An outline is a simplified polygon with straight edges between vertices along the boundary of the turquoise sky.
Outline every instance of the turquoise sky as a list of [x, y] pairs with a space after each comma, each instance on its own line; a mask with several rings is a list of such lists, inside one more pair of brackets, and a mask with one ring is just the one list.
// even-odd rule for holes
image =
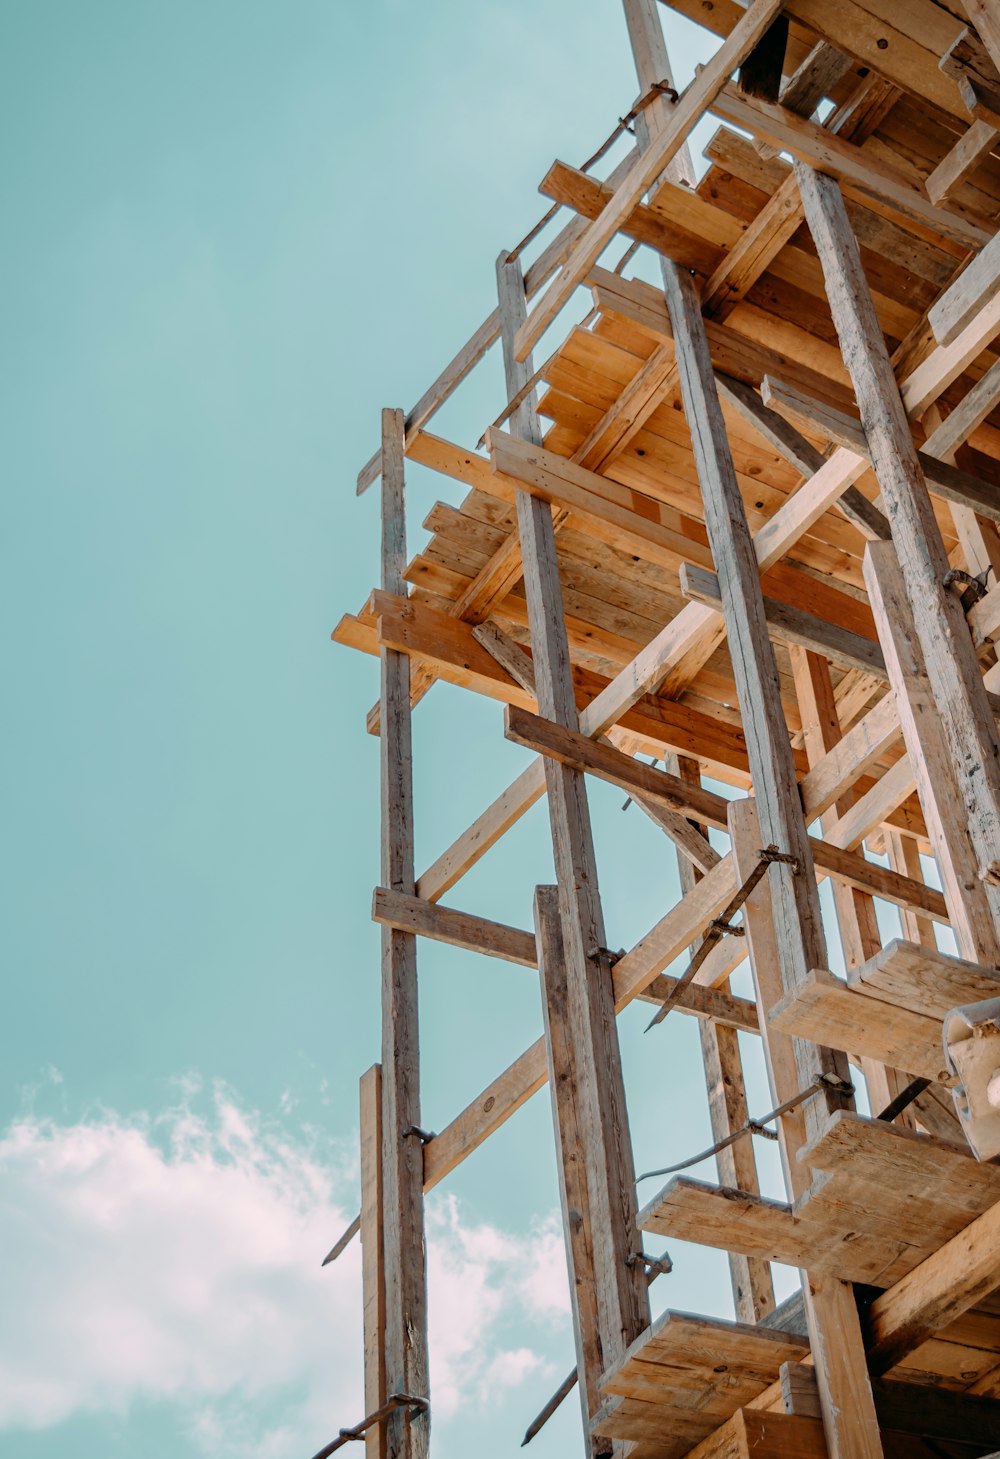
[[[354, 1209], [357, 1078], [377, 1056], [377, 936], [367, 917], [377, 870], [377, 744], [364, 733], [364, 713], [377, 692], [376, 664], [329, 643], [337, 617], [360, 606], [377, 576], [377, 492], [356, 501], [353, 477], [375, 447], [382, 405], [409, 406], [493, 305], [493, 262], [543, 211], [536, 184], [556, 155], [577, 164], [601, 141], [637, 93], [619, 5], [543, 0], [477, 5], [329, 0], [7, 4], [0, 6], [3, 362], [5, 729], [2, 1114], [0, 1452], [14, 1459], [200, 1459], [245, 1452], [304, 1459], [363, 1410], [354, 1364], [361, 1339], [355, 1263], [321, 1273], [317, 1263]], [[443, 1273], [431, 1294], [443, 1333], [435, 1453], [505, 1456], [573, 1360], [564, 1311], [548, 1101], [542, 1094], [450, 1180], [433, 1206], [432, 1247]], [[439, 1128], [540, 1031], [537, 985], [528, 971], [426, 945], [421, 951], [426, 1126]], [[429, 862], [520, 768], [524, 758], [502, 740], [500, 708], [439, 685], [416, 714], [418, 862]], [[642, 1011], [620, 1020], [639, 1168], [680, 1158], [709, 1142], [694, 1026], [678, 1015], [644, 1041]], [[592, 792], [611, 945], [633, 943], [677, 897], [669, 844], [606, 786]], [[450, 897], [452, 903], [529, 927], [533, 884], [552, 875], [541, 806]], [[729, 1291], [722, 1257], [672, 1244], [671, 1305], [727, 1313]], [[491, 358], [438, 423], [471, 445], [503, 403], [498, 363]], [[574, 1451], [577, 1410], [571, 1403], [532, 1448], [541, 1459]], [[411, 541], [447, 482], [410, 470]], [[679, 27], [669, 38], [685, 78], [708, 45]], [[538, 1262], [536, 1291], [510, 1294], [529, 1263]], [[755, 1062], [750, 1073], [758, 1111], [767, 1100]]]

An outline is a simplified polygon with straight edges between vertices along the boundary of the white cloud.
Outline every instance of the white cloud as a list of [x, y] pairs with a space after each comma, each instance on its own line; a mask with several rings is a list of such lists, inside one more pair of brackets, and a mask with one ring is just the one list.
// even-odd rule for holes
[[[0, 1428], [45, 1427], [86, 1411], [122, 1413], [139, 1399], [179, 1403], [195, 1451], [219, 1459], [251, 1450], [262, 1459], [309, 1453], [361, 1415], [360, 1261], [356, 1241], [332, 1268], [320, 1270], [319, 1259], [354, 1213], [355, 1155], [295, 1142], [218, 1090], [209, 1115], [194, 1112], [195, 1086], [181, 1090], [181, 1104], [161, 1116], [126, 1120], [110, 1112], [72, 1125], [28, 1116], [0, 1134]], [[541, 1328], [564, 1320], [567, 1298], [562, 1242], [554, 1221], [519, 1237], [464, 1219], [458, 1202], [441, 1197], [429, 1204], [428, 1227], [435, 1424], [522, 1381], [542, 1363], [530, 1344]]]

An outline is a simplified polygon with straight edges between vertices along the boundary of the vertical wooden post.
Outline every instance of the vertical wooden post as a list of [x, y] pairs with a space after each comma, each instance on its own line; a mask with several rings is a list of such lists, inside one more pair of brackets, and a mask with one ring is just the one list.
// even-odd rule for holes
[[[383, 1231], [386, 1302], [385, 1380], [388, 1394], [401, 1393], [428, 1398], [426, 1273], [423, 1210], [423, 1149], [415, 1130], [420, 1126], [420, 1108], [416, 936], [383, 926], [381, 933], [382, 967], [382, 1037]], [[385, 647], [381, 650], [380, 745], [382, 837], [381, 885], [414, 894], [414, 868], [409, 658]], [[382, 420], [382, 588], [390, 593], [405, 594], [404, 419], [401, 410], [384, 410]], [[391, 1414], [386, 1426], [388, 1459], [427, 1459], [430, 1413], [413, 1414], [402, 1408]]]
[[[649, 1323], [649, 1304], [644, 1271], [633, 1259], [639, 1248], [635, 1178], [614, 1009], [613, 992], [584, 776], [549, 758], [545, 768], [567, 980], [569, 1016], [579, 1076], [579, 1123], [586, 1156], [595, 1279], [603, 1363], [612, 1364]], [[579, 727], [550, 506], [518, 489], [516, 503], [539, 712], [547, 718], [575, 729]], [[500, 255], [497, 270], [503, 352], [508, 396], [519, 392], [532, 370], [530, 359], [521, 364], [514, 358], [514, 335], [527, 314], [521, 266]], [[530, 397], [514, 418], [513, 429], [531, 441], [540, 442], [542, 432]]]
[[[749, 1116], [737, 1030], [719, 1025], [713, 1019], [699, 1019], [698, 1024], [713, 1139], [718, 1142], [744, 1126]], [[767, 1260], [730, 1252], [728, 1256], [736, 1317], [740, 1322], [755, 1323], [775, 1309], [775, 1300], [770, 1265]], [[745, 1138], [716, 1155], [720, 1184], [757, 1195], [760, 1190], [752, 1140]], [[692, 785], [701, 785], [700, 767], [697, 761], [685, 756], [671, 755], [666, 762], [667, 769]], [[683, 895], [693, 889], [702, 873], [678, 850], [677, 857], [679, 881]]]
[[944, 720], [933, 687], [897, 556], [892, 543], [879, 543], [865, 553], [864, 570], [870, 601], [900, 715], [900, 721], [929, 835], [937, 858], [950, 919], [962, 956], [989, 966], [1000, 966], [1000, 946], [985, 883], [981, 880], [977, 851], [960, 810], [963, 795], [944, 734]]
[[[766, 622], [757, 561], [725, 429], [698, 299], [690, 276], [669, 260], [663, 260], [665, 291], [670, 314], [685, 412], [702, 491], [706, 526], [720, 584], [723, 611], [763, 842], [794, 858], [794, 864], [776, 863], [768, 871], [773, 897], [777, 952], [786, 992], [805, 979], [813, 968], [826, 966], [827, 959], [815, 873], [782, 706], [777, 668]], [[799, 1074], [807, 1085], [824, 1072], [847, 1080], [848, 1066], [843, 1055], [805, 1043], [799, 1053]], [[830, 1090], [807, 1104], [807, 1123], [814, 1132], [824, 1124], [824, 1111], [842, 1107], [845, 1098]]]
[[[360, 1234], [362, 1255], [365, 1415], [376, 1412], [386, 1400], [385, 1361], [385, 1324], [386, 1304], [383, 1243], [381, 1065], [375, 1064], [360, 1079], [360, 1151], [361, 1185]], [[365, 1437], [366, 1459], [386, 1459], [386, 1430], [382, 1424], [367, 1430]]]
[[[675, 85], [660, 16], [658, 0], [623, 0], [623, 4], [633, 57], [641, 93], [645, 94], [656, 81]], [[667, 97], [661, 97], [649, 105], [637, 119], [636, 132], [640, 147], [644, 148], [667, 123], [672, 107]], [[694, 187], [697, 178], [686, 142], [678, 151], [667, 167], [665, 175], [668, 180]]]
[[579, 1386], [585, 1434], [589, 1433], [590, 1419], [602, 1402], [597, 1386], [604, 1369], [594, 1268], [591, 1213], [587, 1181], [586, 1149], [581, 1123], [580, 1077], [570, 1014], [570, 995], [562, 936], [557, 886], [538, 886], [535, 893], [534, 912], [551, 1102], [556, 1141], [564, 1235], [573, 1312]]
[[[853, 1288], [848, 1283], [803, 1272], [804, 1298], [827, 1442], [831, 1459], [878, 1459], [882, 1452]], [[802, 1088], [802, 1068], [811, 1045], [770, 1028], [765, 1013], [779, 997], [783, 988], [776, 931], [766, 884], [759, 885], [744, 905], [743, 914], [772, 1094], [778, 1103], [791, 1098]], [[730, 804], [728, 822], [737, 879], [743, 883], [755, 868], [762, 838], [755, 799], [742, 799]], [[789, 1199], [795, 1200], [807, 1191], [812, 1173], [795, 1159], [806, 1129], [801, 1106], [779, 1118], [779, 1139]]]
[[[793, 644], [789, 650], [797, 698], [800, 707], [806, 753], [810, 765], [815, 764], [841, 740], [842, 734], [828, 661], [822, 656]], [[881, 940], [872, 897], [835, 879], [833, 891], [835, 909], [841, 936], [845, 963], [848, 968], [857, 968], [881, 948]], [[861, 1059], [873, 1111], [878, 1112], [900, 1093], [909, 1081], [907, 1076], [872, 1059]], [[832, 823], [853, 805], [856, 797], [852, 788], [820, 819], [824, 835]], [[906, 1123], [913, 1123], [907, 1114]]]
[[[851, 378], [882, 497], [934, 704], [959, 798], [950, 813], [966, 823], [978, 877], [1000, 858], [1000, 746], [972, 640], [958, 599], [943, 583], [949, 565], [846, 209], [837, 182], [796, 161], [795, 168], [805, 213], [822, 265], [831, 312]], [[1000, 888], [986, 883], [983, 892], [995, 925], [1000, 917]], [[996, 962], [998, 948], [994, 932], [992, 957], [982, 961]]]
[[[757, 561], [722, 416], [699, 302], [691, 278], [671, 261], [662, 260], [664, 287], [671, 321], [683, 401], [702, 492], [706, 526], [720, 584], [723, 611], [763, 841], [795, 860], [773, 864], [770, 870], [776, 949], [784, 987], [790, 989], [827, 960], [814, 868], [782, 706], [777, 668], [766, 622]], [[882, 1450], [852, 1289], [844, 1283], [807, 1280], [806, 1309], [821, 1398], [824, 1428], [831, 1459], [880, 1459]], [[803, 1040], [795, 1046], [800, 1088], [807, 1087], [823, 1074], [847, 1078], [847, 1061], [841, 1054]], [[823, 1127], [829, 1110], [850, 1103], [848, 1096], [829, 1089], [806, 1103], [806, 1123], [812, 1131]]]
[[[885, 831], [886, 849], [891, 867], [894, 871], [923, 882], [924, 876], [916, 838], [887, 825]], [[903, 939], [934, 949], [937, 945], [933, 929], [933, 921], [905, 908], [901, 908], [899, 912]]]

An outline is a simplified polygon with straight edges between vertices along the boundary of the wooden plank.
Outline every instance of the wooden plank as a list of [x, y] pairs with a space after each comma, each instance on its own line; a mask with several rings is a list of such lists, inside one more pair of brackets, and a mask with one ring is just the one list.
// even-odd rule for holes
[[[844, 668], [852, 668], [888, 679], [881, 650], [872, 640], [830, 623], [816, 615], [764, 596], [762, 600], [769, 636], [787, 644], [793, 644], [823, 655]], [[722, 605], [721, 588], [716, 574], [690, 564], [682, 564], [680, 571], [680, 588], [686, 598], [713, 606]]]
[[[966, 811], [980, 900], [986, 901], [989, 919], [963, 917], [963, 930], [955, 929], [963, 952], [974, 960], [991, 963], [1000, 959], [1000, 943], [997, 938], [991, 895], [978, 880], [980, 870], [1000, 857], [1000, 753], [994, 720], [959, 602], [942, 585], [948, 562], [869, 292], [837, 184], [796, 163], [806, 214], [826, 275], [832, 313], [852, 375], [866, 436], [892, 528], [895, 554], [888, 544], [870, 543], [865, 557], [869, 574], [877, 562], [886, 582], [898, 553], [899, 578], [911, 607], [948, 763]], [[906, 735], [907, 722], [902, 701], [911, 683], [889, 663], [887, 640], [893, 628], [883, 614], [879, 627]], [[985, 940], [962, 943], [974, 920]], [[918, 767], [926, 795], [929, 788], [927, 766]], [[917, 722], [909, 716], [910, 734], [913, 739]], [[911, 761], [921, 752], [911, 748]]]
[[688, 134], [718, 91], [764, 35], [780, 11], [782, 0], [752, 0], [750, 7], [719, 50], [684, 91], [671, 116], [670, 123], [652, 141], [648, 150], [640, 155], [599, 217], [592, 222], [574, 247], [558, 275], [517, 333], [513, 350], [517, 359], [523, 361], [587, 274], [622, 223], [688, 139]]
[[545, 792], [544, 761], [540, 758], [531, 763], [471, 824], [427, 869], [416, 882], [416, 894], [425, 900], [435, 903], [470, 870], [502, 836]]
[[1000, 133], [987, 122], [977, 120], [965, 131], [928, 176], [925, 181], [925, 188], [931, 201], [937, 205], [943, 204], [952, 192], [956, 190], [980, 163], [985, 160], [996, 145]]
[[741, 95], [732, 84], [722, 89], [710, 107], [717, 116], [792, 154], [801, 162], [839, 180], [862, 203], [876, 199], [883, 207], [887, 205], [905, 222], [927, 225], [939, 234], [967, 246], [981, 248], [991, 240], [996, 230], [987, 219], [975, 218], [953, 202], [951, 209], [939, 208], [929, 200], [920, 182], [807, 119], [786, 111], [781, 106]]
[[982, 249], [928, 311], [928, 321], [936, 339], [943, 345], [951, 345], [969, 325], [982, 308], [992, 300], [1000, 289], [1000, 235]]
[[[568, 1015], [576, 1063], [580, 1130], [585, 1154], [591, 1214], [592, 1264], [603, 1358], [611, 1361], [649, 1322], [649, 1302], [643, 1270], [631, 1259], [638, 1248], [634, 1170], [612, 992], [596, 864], [584, 778], [580, 773], [547, 758], [545, 766], [548, 808], [559, 896], [563, 949], [567, 965]], [[578, 717], [551, 513], [549, 505], [519, 489], [515, 497], [539, 709], [545, 717], [576, 729]], [[514, 341], [525, 323], [526, 307], [520, 269], [501, 255], [496, 264], [505, 373], [509, 399], [519, 393], [532, 370], [527, 350], [517, 354]], [[541, 444], [540, 427], [529, 396], [511, 422], [512, 432], [533, 445]]]
[[[385, 1334], [386, 1300], [383, 1237], [384, 1212], [382, 1194], [382, 1097], [381, 1068], [376, 1063], [360, 1079], [360, 1151], [361, 1209], [359, 1221], [362, 1257], [362, 1301], [363, 1309], [365, 1414], [372, 1414], [386, 1401]], [[387, 1459], [386, 1426], [379, 1424], [368, 1430], [364, 1438], [367, 1459]]]
[[382, 925], [417, 934], [461, 948], [529, 967], [536, 966], [536, 938], [525, 931], [465, 912], [435, 904], [399, 890], [380, 887], [375, 889], [373, 898], [372, 919]]
[[[769, 879], [774, 911], [775, 938], [783, 985], [789, 991], [805, 978], [818, 953], [825, 962], [825, 945], [809, 840], [795, 782], [773, 652], [768, 636], [755, 551], [734, 471], [715, 385], [707, 341], [690, 278], [666, 262], [663, 268], [665, 291], [673, 328], [685, 410], [701, 486], [708, 532], [718, 572], [736, 687], [745, 728], [762, 838], [794, 858], [794, 865], [775, 863]], [[860, 1459], [861, 1455], [880, 1456], [881, 1448], [859, 1332], [847, 1314], [854, 1309], [849, 1288], [838, 1282], [827, 1282], [807, 1296], [807, 1311], [820, 1388], [826, 1438], [833, 1459]], [[822, 1074], [846, 1078], [846, 1060], [822, 1045], [797, 1045], [796, 1066], [802, 1088]], [[844, 1097], [828, 1088], [806, 1106], [807, 1128], [817, 1128], [825, 1114], [839, 1106]]]
[[939, 952], [935, 947], [894, 939], [867, 962], [848, 973], [848, 983], [860, 991], [930, 1019], [942, 1020], [952, 1008], [1000, 995], [1000, 972]]
[[[766, 442], [776, 450], [804, 476], [811, 476], [823, 466], [825, 458], [784, 417], [767, 407], [752, 387], [717, 373], [717, 383], [721, 399], [736, 410], [753, 426]], [[891, 535], [885, 515], [856, 488], [848, 487], [835, 505], [868, 538], [888, 539]]]
[[[801, 875], [778, 863], [771, 871], [782, 980], [788, 989], [807, 975], [810, 967], [825, 961], [825, 948], [809, 840], [796, 787], [772, 646], [768, 637], [757, 563], [729, 449], [701, 318], [691, 281], [672, 265], [665, 265], [666, 296], [674, 333], [684, 404], [702, 491], [707, 528], [717, 568], [737, 690], [747, 742], [764, 844], [773, 844], [796, 859]], [[811, 1083], [822, 1067], [846, 1077], [846, 1064], [838, 1059], [826, 1066], [821, 1057], [815, 1067], [799, 1069], [804, 1083]]]
[[[948, 501], [996, 521], [1000, 521], [1000, 496], [994, 486], [952, 465], [945, 457], [970, 434], [992, 409], [1000, 392], [1000, 370], [996, 366], [973, 387], [968, 396], [927, 440], [925, 449], [915, 453], [929, 490]], [[785, 382], [765, 377], [763, 387], [764, 398], [786, 417], [826, 434], [840, 445], [863, 454], [870, 454], [866, 436], [859, 420]]]
[[902, 734], [892, 692], [882, 699], [827, 752], [823, 759], [816, 762], [800, 781], [800, 793], [806, 817], [820, 816], [840, 799], [842, 795]]
[[[419, 1139], [404, 1133], [421, 1126], [416, 952], [414, 936], [385, 926], [382, 930], [382, 1022], [383, 1236], [386, 1299], [385, 1380], [387, 1390], [428, 1398], [427, 1306], [423, 1206], [423, 1157]], [[381, 881], [386, 887], [414, 894], [412, 768], [408, 656], [385, 647], [381, 652], [380, 737], [381, 829]], [[389, 593], [405, 593], [403, 574], [406, 563], [403, 419], [401, 410], [385, 410], [382, 431], [382, 588]], [[430, 1418], [397, 1409], [385, 1423], [388, 1452], [397, 1459], [427, 1459]]]
[[866, 1339], [872, 1372], [886, 1373], [935, 1332], [943, 1328], [1000, 1285], [1000, 1200], [882, 1295], [876, 1298], [866, 1316]]
[[738, 1411], [724, 1427], [689, 1451], [688, 1459], [827, 1459], [828, 1452], [821, 1423], [815, 1419], [745, 1408]]
[[590, 1419], [600, 1406], [599, 1382], [605, 1366], [594, 1256], [593, 1221], [587, 1180], [588, 1154], [581, 1116], [583, 1072], [579, 1066], [570, 1011], [571, 995], [562, 937], [558, 887], [536, 887], [534, 911], [545, 1032], [544, 1037], [555, 1140], [577, 1362], [578, 1388], [583, 1412], [584, 1432], [589, 1430]]
[[768, 1020], [776, 1028], [797, 1037], [826, 1043], [906, 1071], [911, 1075], [928, 1078], [947, 1085], [956, 1082], [944, 1066], [940, 1022], [852, 990], [844, 982], [825, 970], [816, 969], [768, 1012]]
[[914, 1251], [908, 1261], [905, 1241], [852, 1229], [838, 1217], [815, 1220], [809, 1198], [794, 1207], [734, 1188], [713, 1186], [678, 1175], [639, 1212], [640, 1227], [660, 1235], [790, 1265], [815, 1274], [826, 1274], [871, 1285], [887, 1285], [887, 1276], [894, 1280], [919, 1263], [921, 1253]]

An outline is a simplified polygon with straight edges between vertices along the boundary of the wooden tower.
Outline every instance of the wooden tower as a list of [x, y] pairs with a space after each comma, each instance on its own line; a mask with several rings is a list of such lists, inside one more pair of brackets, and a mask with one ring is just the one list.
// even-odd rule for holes
[[[1000, 1165], [978, 1156], [956, 1114], [957, 1072], [942, 1043], [950, 1010], [1000, 995], [1000, 534], [1000, 0], [671, 0], [672, 8], [718, 36], [718, 50], [682, 93], [675, 92], [656, 0], [623, 0], [640, 93], [625, 122], [636, 144], [607, 177], [555, 161], [540, 185], [562, 216], [497, 262], [498, 305], [410, 413], [384, 411], [381, 447], [359, 477], [359, 491], [382, 482], [382, 582], [333, 637], [381, 660], [381, 696], [368, 721], [381, 740], [382, 867], [372, 915], [382, 926], [382, 1051], [361, 1085], [363, 1198], [358, 1223], [363, 1246], [366, 1420], [322, 1452], [363, 1433], [370, 1459], [420, 1459], [431, 1451], [422, 1199], [544, 1084], [551, 1093], [574, 1321], [583, 1453], [651, 1459], [925, 1459], [1000, 1452]], [[416, 945], [426, 936], [538, 968], [544, 1013], [537, 1041], [433, 1138], [420, 1127]], [[639, 1208], [615, 1017], [635, 998], [699, 1024], [719, 1183], [676, 1175]], [[413, 865], [411, 711], [438, 678], [504, 702], [506, 738], [537, 753], [530, 765], [427, 869]], [[587, 796], [587, 775], [620, 785], [675, 844], [683, 895], [629, 952], [607, 950]], [[546, 797], [558, 885], [538, 887], [518, 929], [460, 911], [462, 877], [540, 797]], [[645, 1231], [727, 1250], [737, 1321], [668, 1312], [651, 1323]], [[499, 340], [507, 389], [482, 450], [433, 433], [433, 413]], [[786, 1184], [785, 1201], [761, 1198], [737, 1032], [762, 1039]], [[467, 485], [462, 506], [434, 509], [432, 549], [408, 561], [403, 502], [407, 457]], [[707, 113], [719, 120], [699, 182], [686, 150], [691, 129]], [[771, 1262], [801, 1270], [801, 1293], [776, 1308]], [[559, 315], [559, 348], [536, 370], [531, 350]], [[638, 246], [660, 261], [657, 288], [629, 270]], [[903, 935], [883, 945], [877, 903], [898, 907]], [[728, 979], [748, 958], [756, 1000], [734, 996]], [[592, 294], [585, 321], [564, 308], [582, 285]], [[829, 877], [834, 915], [822, 913], [817, 885]], [[847, 977], [828, 970], [839, 938]], [[855, 1108], [862, 1083], [872, 1116]]]

